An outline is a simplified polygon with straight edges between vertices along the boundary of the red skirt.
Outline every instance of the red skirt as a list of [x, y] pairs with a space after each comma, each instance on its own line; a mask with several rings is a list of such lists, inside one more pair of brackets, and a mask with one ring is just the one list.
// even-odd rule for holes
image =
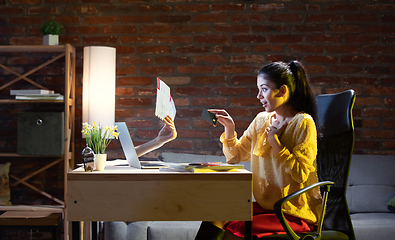
[[[262, 208], [258, 203], [254, 202], [253, 205], [253, 214], [252, 227], [253, 237], [258, 239], [267, 236], [277, 234], [286, 234], [280, 222], [275, 214], [273, 210], [266, 210]], [[314, 226], [309, 224], [303, 220], [299, 218], [286, 214], [284, 214], [290, 226], [296, 233], [314, 231]], [[230, 232], [239, 237], [244, 238], [244, 221], [230, 221], [225, 224], [224, 229]]]

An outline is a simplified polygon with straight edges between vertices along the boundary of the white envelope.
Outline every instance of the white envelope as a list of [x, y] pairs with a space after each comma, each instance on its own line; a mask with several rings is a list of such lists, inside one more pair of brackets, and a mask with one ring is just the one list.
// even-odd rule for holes
[[159, 78], [157, 78], [157, 93], [156, 104], [155, 115], [159, 118], [163, 120], [166, 116], [170, 116], [174, 121], [176, 114], [176, 110], [174, 102], [171, 96], [170, 89], [170, 87]]

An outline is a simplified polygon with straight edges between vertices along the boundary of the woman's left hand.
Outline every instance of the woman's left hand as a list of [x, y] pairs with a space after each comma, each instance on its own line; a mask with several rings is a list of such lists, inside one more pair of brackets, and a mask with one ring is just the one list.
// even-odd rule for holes
[[271, 126], [267, 127], [265, 132], [267, 136], [267, 139], [268, 143], [272, 146], [272, 150], [273, 148], [275, 154], [278, 154], [283, 147], [279, 139], [279, 138], [286, 127], [288, 123], [289, 122], [284, 121], [280, 122], [278, 120], [274, 120], [276, 121], [273, 121]]
[[284, 121], [281, 122], [277, 120], [274, 120], [272, 123], [272, 125], [266, 128], [266, 133], [268, 137], [274, 137], [275, 135], [280, 136], [285, 128], [287, 126], [288, 122]]
[[175, 139], [177, 137], [177, 133], [176, 128], [174, 122], [170, 116], [168, 116], [163, 119], [163, 121], [166, 123], [159, 132], [157, 137], [161, 144], [164, 144]]

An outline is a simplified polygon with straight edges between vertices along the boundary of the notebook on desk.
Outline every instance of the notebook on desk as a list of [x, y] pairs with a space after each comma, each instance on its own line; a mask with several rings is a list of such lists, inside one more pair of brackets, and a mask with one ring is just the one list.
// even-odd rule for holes
[[133, 143], [128, 130], [127, 126], [125, 122], [116, 122], [115, 125], [118, 129], [119, 135], [118, 137], [126, 159], [129, 166], [134, 168], [143, 169], [168, 168], [166, 167], [168, 167], [165, 163], [158, 161], [140, 161], [138, 157]]

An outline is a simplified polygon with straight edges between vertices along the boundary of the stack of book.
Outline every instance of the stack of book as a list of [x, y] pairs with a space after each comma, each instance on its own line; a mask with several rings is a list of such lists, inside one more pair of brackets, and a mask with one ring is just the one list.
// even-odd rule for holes
[[14, 95], [16, 100], [64, 100], [64, 96], [58, 93], [54, 93], [54, 91], [52, 90], [38, 89], [24, 89], [20, 90], [10, 90], [10, 95]]

